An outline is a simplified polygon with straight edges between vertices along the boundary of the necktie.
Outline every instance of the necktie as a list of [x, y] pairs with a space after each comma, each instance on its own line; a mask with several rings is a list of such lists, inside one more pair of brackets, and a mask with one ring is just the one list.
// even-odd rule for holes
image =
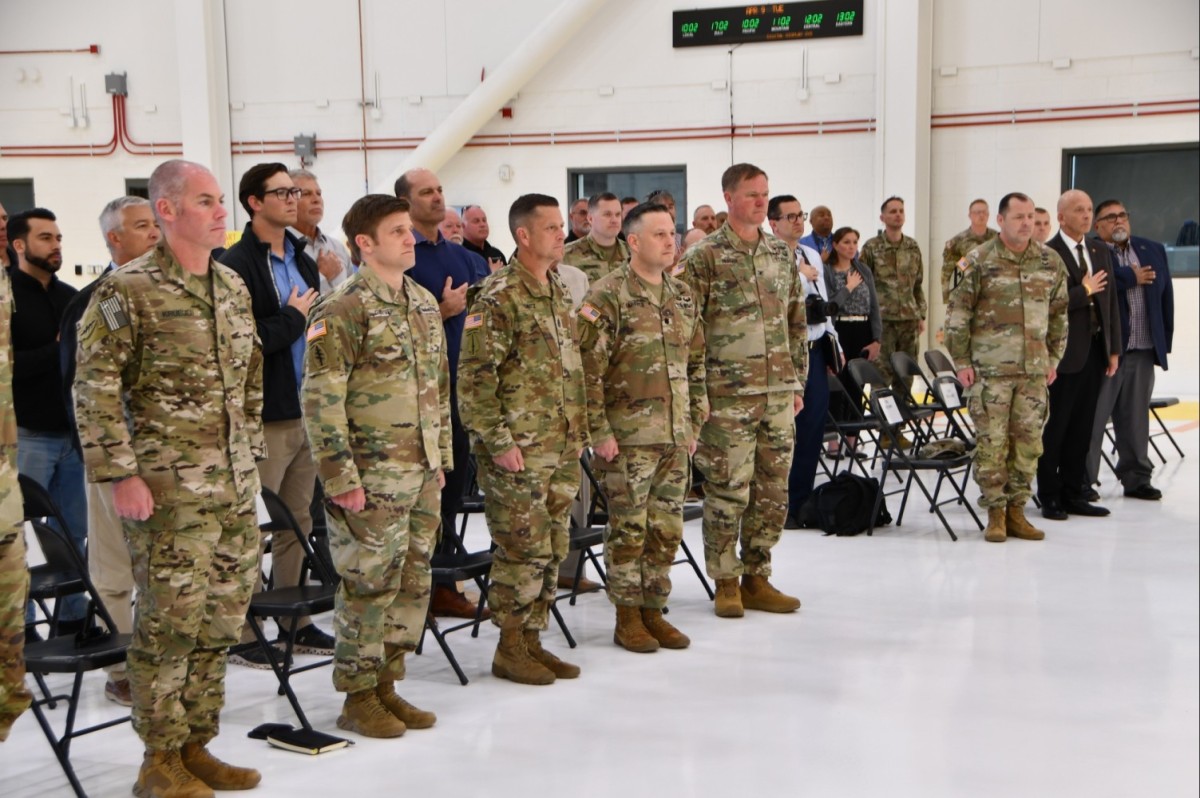
[[1087, 261], [1085, 258], [1084, 251], [1082, 243], [1077, 243], [1076, 248], [1077, 260], [1082, 274], [1089, 274], [1090, 272]]

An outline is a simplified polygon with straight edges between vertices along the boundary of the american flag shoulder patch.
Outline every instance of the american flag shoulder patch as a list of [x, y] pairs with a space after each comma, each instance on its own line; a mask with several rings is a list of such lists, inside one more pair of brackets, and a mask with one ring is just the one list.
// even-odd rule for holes
[[306, 342], [311, 342], [327, 334], [327, 326], [326, 321], [322, 319], [314, 323], [309, 327], [306, 338]]
[[670, 275], [674, 277], [680, 277], [684, 274], [685, 270], [685, 264], [681, 261], [670, 271]]
[[474, 313], [467, 316], [465, 322], [465, 329], [468, 330], [482, 327], [483, 323], [483, 313]]
[[600, 312], [595, 307], [588, 303], [584, 303], [580, 308], [578, 312], [579, 316], [589, 321], [594, 322], [600, 318]]
[[968, 263], [967, 259], [963, 256], [956, 264], [957, 268], [961, 271], [965, 271], [968, 267]]
[[129, 325], [129, 320], [124, 311], [120, 298], [113, 296], [99, 302], [98, 308], [109, 331], [115, 331], [120, 329]]

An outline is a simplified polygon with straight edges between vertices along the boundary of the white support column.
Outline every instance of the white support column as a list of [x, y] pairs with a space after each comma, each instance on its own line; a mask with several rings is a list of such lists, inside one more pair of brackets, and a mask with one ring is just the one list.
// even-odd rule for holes
[[939, 280], [941, 249], [932, 247], [929, 238], [931, 208], [930, 185], [931, 84], [933, 20], [933, 0], [877, 0], [875, 7], [877, 22], [877, 115], [875, 193], [878, 203], [891, 194], [904, 198], [907, 218], [906, 232], [920, 243], [926, 267], [925, 291], [930, 308], [927, 331], [923, 342], [927, 347], [933, 340], [933, 333], [941, 324], [940, 285]]
[[236, 196], [237, 177], [232, 174], [232, 165], [224, 7], [221, 0], [175, 0], [175, 49], [178, 60], [181, 132], [184, 158], [206, 165], [213, 171], [225, 192], [232, 222], [234, 208], [229, 206], [228, 198]]

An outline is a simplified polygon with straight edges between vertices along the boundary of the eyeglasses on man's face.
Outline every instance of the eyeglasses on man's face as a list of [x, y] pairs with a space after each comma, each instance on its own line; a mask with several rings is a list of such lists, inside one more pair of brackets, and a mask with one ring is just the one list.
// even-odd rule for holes
[[1124, 211], [1117, 213], [1110, 213], [1100, 217], [1096, 221], [1100, 222], [1111, 223], [1122, 221], [1120, 222], [1128, 221], [1130, 217], [1128, 213]]
[[303, 195], [303, 189], [296, 187], [282, 187], [276, 189], [264, 190], [263, 195], [264, 200], [267, 195], [273, 195], [282, 202], [286, 202], [289, 198], [297, 200]]
[[807, 220], [808, 215], [805, 211], [800, 213], [794, 213], [784, 214], [774, 218], [777, 221], [786, 221], [790, 223]]

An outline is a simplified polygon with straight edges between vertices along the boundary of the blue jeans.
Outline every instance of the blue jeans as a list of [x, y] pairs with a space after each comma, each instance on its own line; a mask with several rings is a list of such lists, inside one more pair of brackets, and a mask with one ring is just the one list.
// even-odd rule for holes
[[[67, 531], [86, 563], [87, 507], [84, 480], [84, 466], [80, 455], [74, 447], [70, 433], [57, 433], [18, 428], [18, 472], [36, 481], [48, 490], [68, 527]], [[59, 620], [75, 620], [85, 617], [87, 602], [82, 593], [64, 597]], [[30, 602], [26, 611], [26, 623], [35, 620], [34, 604]], [[58, 527], [57, 521], [50, 520], [51, 525]]]

